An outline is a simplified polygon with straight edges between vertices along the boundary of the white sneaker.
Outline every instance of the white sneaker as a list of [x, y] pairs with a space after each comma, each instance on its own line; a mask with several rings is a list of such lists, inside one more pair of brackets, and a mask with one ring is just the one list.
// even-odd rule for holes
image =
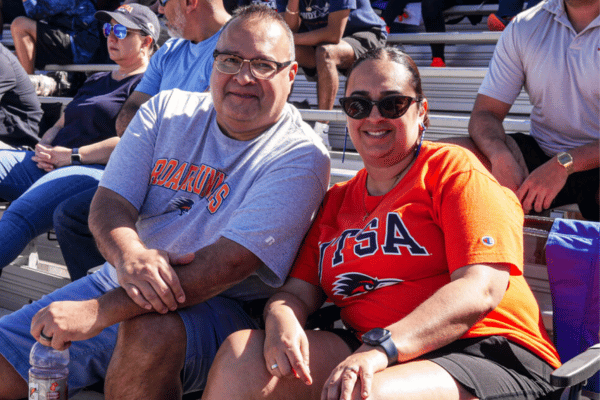
[[319, 136], [325, 145], [328, 149], [331, 149], [331, 145], [330, 145], [328, 137], [329, 125], [326, 123], [322, 123], [317, 121], [314, 126], [314, 130]]

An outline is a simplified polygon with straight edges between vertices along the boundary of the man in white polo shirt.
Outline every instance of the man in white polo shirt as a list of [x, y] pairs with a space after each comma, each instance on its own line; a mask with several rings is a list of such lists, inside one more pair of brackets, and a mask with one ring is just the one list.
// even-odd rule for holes
[[[548, 0], [520, 14], [508, 25], [499, 40], [487, 74], [479, 90], [469, 125], [469, 133], [478, 148], [490, 162], [493, 175], [504, 185], [515, 191], [526, 212], [542, 210], [566, 204], [577, 203], [585, 219], [598, 221], [599, 153], [600, 125], [600, 50], [598, 39], [600, 32], [600, 2], [596, 0]], [[530, 135], [521, 134], [507, 135], [501, 124], [524, 84], [532, 105]]]

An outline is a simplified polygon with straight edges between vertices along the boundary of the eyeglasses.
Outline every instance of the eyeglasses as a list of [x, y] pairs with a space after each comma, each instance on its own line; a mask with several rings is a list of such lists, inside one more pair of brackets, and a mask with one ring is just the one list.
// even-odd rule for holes
[[251, 74], [257, 79], [265, 80], [269, 80], [273, 78], [277, 72], [291, 64], [293, 61], [287, 61], [282, 63], [270, 60], [256, 59], [247, 60], [237, 56], [220, 52], [216, 50], [213, 53], [217, 70], [223, 73], [233, 75], [239, 73], [242, 67], [243, 63], [248, 62], [250, 67]]
[[396, 95], [389, 95], [378, 101], [373, 101], [362, 97], [354, 96], [340, 98], [339, 101], [345, 114], [354, 119], [362, 119], [367, 118], [370, 114], [374, 105], [376, 105], [382, 117], [392, 119], [396, 119], [404, 115], [412, 104], [422, 100], [408, 96]]
[[127, 35], [128, 33], [135, 32], [140, 32], [136, 30], [129, 30], [126, 26], [119, 24], [112, 25], [109, 23], [105, 23], [103, 27], [103, 32], [105, 37], [109, 37], [110, 34], [112, 30], [115, 36], [119, 39], [124, 39]]
[[164, 8], [169, 0], [158, 0], [160, 5], [160, 6]]

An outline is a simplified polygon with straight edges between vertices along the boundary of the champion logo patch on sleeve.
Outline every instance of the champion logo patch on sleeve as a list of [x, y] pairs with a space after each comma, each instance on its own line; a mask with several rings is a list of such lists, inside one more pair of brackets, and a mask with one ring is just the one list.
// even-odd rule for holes
[[481, 240], [484, 245], [492, 247], [495, 243], [495, 239], [490, 236], [483, 236]]

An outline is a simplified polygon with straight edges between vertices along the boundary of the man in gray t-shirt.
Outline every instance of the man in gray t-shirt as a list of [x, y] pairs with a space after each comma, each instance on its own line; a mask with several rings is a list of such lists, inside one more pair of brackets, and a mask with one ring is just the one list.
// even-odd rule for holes
[[282, 18], [268, 7], [253, 6], [243, 10], [225, 26], [216, 47], [210, 93], [194, 93], [177, 90], [164, 91], [142, 106], [112, 155], [91, 207], [90, 226], [107, 263], [99, 270], [0, 320], [0, 397], [26, 397], [27, 356], [34, 341], [60, 349], [70, 346], [71, 357], [69, 387], [71, 394], [103, 378], [107, 398], [175, 399], [185, 393], [201, 390], [218, 347], [235, 330], [258, 327], [255, 319], [263, 310], [255, 306], [282, 285], [304, 235], [329, 185], [329, 163], [328, 152], [294, 107], [286, 103], [298, 67], [294, 60], [292, 35]]

